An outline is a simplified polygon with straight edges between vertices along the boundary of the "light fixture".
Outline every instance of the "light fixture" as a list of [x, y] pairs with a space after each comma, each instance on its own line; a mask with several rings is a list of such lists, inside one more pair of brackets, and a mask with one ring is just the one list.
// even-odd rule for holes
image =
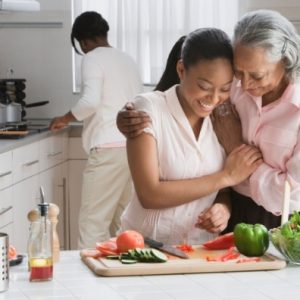
[[40, 9], [40, 4], [38, 1], [34, 0], [0, 0], [0, 10], [13, 11], [39, 11]]

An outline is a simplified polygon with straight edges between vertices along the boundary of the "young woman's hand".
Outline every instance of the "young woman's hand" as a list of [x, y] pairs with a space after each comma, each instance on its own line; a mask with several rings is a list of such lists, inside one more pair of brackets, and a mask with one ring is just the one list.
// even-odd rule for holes
[[203, 211], [198, 217], [197, 223], [194, 225], [197, 227], [209, 231], [207, 232], [215, 233], [219, 233], [221, 232], [227, 227], [228, 221], [230, 217], [230, 209], [226, 204], [222, 203], [214, 203], [211, 207]]
[[149, 116], [144, 112], [139, 111], [135, 110], [134, 105], [131, 103], [127, 103], [122, 110], [118, 112], [117, 119], [117, 126], [120, 132], [127, 138], [133, 138], [141, 134], [142, 133], [144, 128], [146, 128], [151, 121]]
[[228, 186], [232, 186], [237, 184], [243, 181], [249, 177], [263, 162], [263, 158], [260, 150], [256, 147], [244, 144], [243, 144], [233, 150], [226, 159], [224, 168], [225, 176]]

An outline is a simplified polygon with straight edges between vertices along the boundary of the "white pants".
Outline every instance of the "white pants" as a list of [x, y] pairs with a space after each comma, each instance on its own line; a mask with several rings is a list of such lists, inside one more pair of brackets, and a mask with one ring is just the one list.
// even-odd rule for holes
[[88, 248], [94, 248], [96, 242], [102, 241], [106, 240], [115, 235], [120, 226], [120, 217], [124, 209], [130, 200], [132, 193], [132, 184], [131, 177], [127, 161], [126, 148], [104, 148], [91, 150], [83, 176], [83, 180], [81, 204], [79, 215], [79, 239], [78, 243], [79, 249]]

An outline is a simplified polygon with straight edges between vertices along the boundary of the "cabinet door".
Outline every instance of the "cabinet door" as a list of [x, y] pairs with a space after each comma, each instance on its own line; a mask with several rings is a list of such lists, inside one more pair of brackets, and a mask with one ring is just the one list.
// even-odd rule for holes
[[64, 163], [40, 173], [40, 184], [44, 189], [46, 201], [50, 203], [54, 203], [59, 206], [60, 211], [58, 217], [57, 231], [59, 236], [59, 240], [61, 249], [68, 249], [68, 236], [69, 232], [68, 225], [68, 220], [66, 216], [67, 210], [66, 206], [67, 194], [67, 163]]
[[8, 233], [9, 237], [9, 243], [14, 245], [15, 244], [14, 240], [13, 229], [13, 210], [12, 191], [12, 187], [10, 187], [1, 191], [0, 192], [0, 232]]
[[78, 249], [78, 239], [79, 235], [78, 226], [78, 222], [79, 210], [81, 202], [82, 177], [82, 175], [86, 164], [86, 160], [69, 160], [68, 176], [69, 198], [68, 197], [69, 206], [69, 210], [70, 242], [70, 249]]
[[37, 207], [37, 205], [40, 201], [39, 184], [39, 175], [34, 176], [26, 179], [18, 183], [13, 186], [13, 197], [14, 217], [14, 221], [13, 225], [14, 231], [15, 245], [19, 252], [27, 253], [27, 242], [29, 235], [29, 222], [27, 218], [27, 215], [29, 211]]

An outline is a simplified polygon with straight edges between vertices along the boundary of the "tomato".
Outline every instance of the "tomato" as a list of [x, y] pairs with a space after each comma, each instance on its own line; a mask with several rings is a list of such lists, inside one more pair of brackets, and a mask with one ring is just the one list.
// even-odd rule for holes
[[233, 231], [224, 235], [222, 235], [212, 240], [205, 242], [203, 245], [205, 248], [213, 250], [219, 250], [228, 249], [234, 246], [235, 246], [234, 237]]
[[102, 254], [99, 250], [95, 249], [83, 249], [85, 250], [81, 250], [81, 255], [85, 257], [88, 257], [97, 258], [102, 256]]
[[116, 242], [115, 240], [108, 240], [110, 241], [105, 241], [100, 243], [96, 243], [96, 249], [102, 253], [104, 255], [102, 256], [113, 255], [117, 255], [119, 253]]
[[193, 252], [194, 250], [192, 246], [188, 244], [180, 244], [182, 245], [177, 245], [176, 248], [177, 248], [184, 252]]
[[126, 252], [130, 249], [139, 248], [144, 248], [144, 240], [143, 236], [139, 233], [135, 231], [131, 230], [128, 230], [123, 232], [117, 237], [116, 242], [118, 250], [122, 253], [122, 252]]
[[11, 245], [9, 245], [8, 256], [9, 260], [12, 260], [17, 258], [17, 251], [15, 247]]

